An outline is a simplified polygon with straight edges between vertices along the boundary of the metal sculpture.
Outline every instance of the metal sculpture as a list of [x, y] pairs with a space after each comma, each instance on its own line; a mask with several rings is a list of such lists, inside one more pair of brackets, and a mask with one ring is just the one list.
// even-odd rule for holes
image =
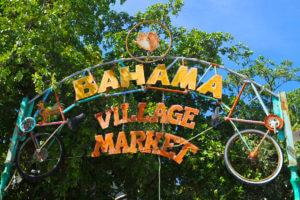
[[[147, 20], [139, 23], [132, 28], [129, 32], [126, 38], [126, 49], [131, 58], [141, 63], [152, 63], [162, 59], [167, 55], [171, 48], [172, 44], [172, 38], [170, 30], [163, 24], [160, 22], [151, 20]], [[129, 40], [130, 36], [135, 29], [139, 28], [139, 27], [144, 24], [157, 24], [164, 28], [167, 32], [169, 37], [169, 44], [168, 48], [164, 53], [163, 55], [157, 57], [149, 56], [147, 57], [149, 58], [153, 58], [153, 60], [143, 60], [133, 55], [129, 48]], [[150, 52], [154, 51], [157, 47], [159, 43], [159, 39], [158, 35], [155, 32], [151, 31], [147, 34], [143, 33], [138, 33], [137, 40], [136, 38], [136, 43], [142, 48]]]
[[[63, 109], [55, 89], [50, 88], [30, 100], [26, 98], [23, 99], [5, 163], [5, 169], [1, 176], [0, 192], [2, 198], [5, 193], [5, 188], [10, 175], [11, 164], [16, 160], [16, 166], [22, 177], [29, 181], [37, 181], [49, 176], [55, 171], [62, 162], [64, 157], [64, 146], [58, 136], [66, 123], [73, 131], [84, 118], [83, 114], [67, 120], [64, 115], [80, 104], [99, 98], [107, 98], [114, 96], [144, 92], [152, 90], [182, 94], [190, 94], [218, 103], [212, 119], [212, 126], [217, 127], [219, 123], [229, 122], [236, 133], [226, 143], [224, 156], [226, 167], [238, 180], [251, 184], [265, 184], [276, 178], [280, 171], [283, 163], [283, 156], [278, 144], [270, 135], [271, 131], [278, 134], [279, 139], [287, 138], [287, 149], [290, 169], [292, 173], [291, 182], [293, 186], [296, 199], [300, 199], [299, 190], [300, 182], [296, 169], [297, 164], [286, 100], [285, 93], [281, 91], [278, 95], [245, 76], [220, 65], [193, 58], [182, 58], [182, 63], [170, 83], [167, 71], [181, 58], [177, 57], [165, 57], [171, 46], [171, 36], [169, 31], [161, 22], [149, 21], [140, 23], [132, 28], [126, 38], [126, 48], [131, 58], [102, 63], [75, 73], [58, 82], [58, 87], [72, 77], [78, 78], [73, 82], [76, 102]], [[160, 155], [171, 159], [180, 164], [189, 148], [194, 154], [199, 149], [190, 141], [213, 127], [211, 127], [191, 138], [187, 139], [168, 133], [149, 130], [143, 131], [130, 131], [130, 145], [124, 131], [119, 132], [116, 142], [112, 141], [114, 133], [106, 133], [104, 139], [102, 135], [95, 135], [95, 148], [90, 156], [95, 157], [100, 156], [100, 151], [111, 154], [143, 152]], [[145, 115], [146, 102], [140, 102], [138, 106], [138, 114], [128, 117], [129, 102], [119, 105], [105, 111], [105, 120], [104, 113], [100, 111], [94, 115], [102, 129], [107, 128], [113, 114], [115, 126], [127, 123], [139, 122], [146, 123], [168, 123], [193, 129], [195, 125], [194, 117], [199, 114], [199, 110], [188, 106], [172, 105], [167, 110], [164, 103], [158, 103], [153, 115]], [[170, 43], [169, 48], [165, 54], [161, 56], [134, 57], [128, 49], [128, 38], [134, 29], [145, 23], [157, 23], [166, 29], [170, 36]], [[247, 119], [233, 118], [237, 105], [244, 90], [247, 85], [252, 88], [260, 104], [266, 115], [265, 121], [258, 121]], [[225, 104], [222, 100], [222, 76], [217, 74], [217, 69], [222, 69], [243, 79], [244, 83], [232, 107]], [[143, 65], [137, 65], [134, 72], [129, 72], [129, 68], [122, 62], [134, 60], [144, 63], [154, 62], [163, 58], [175, 60], [168, 66], [158, 65], [147, 79], [145, 79]], [[147, 34], [138, 33], [137, 44], [149, 52], [153, 52], [160, 42], [153, 32]], [[263, 158], [265, 163], [272, 159], [271, 164], [262, 167], [262, 177], [257, 177], [251, 173], [249, 162], [260, 162], [259, 158]], [[256, 87], [262, 88], [272, 96], [272, 101], [274, 109], [274, 114], [270, 114]], [[91, 71], [99, 67], [114, 64], [113, 69], [104, 72], [101, 82], [98, 86]], [[263, 125], [267, 128], [266, 132], [251, 129], [240, 131], [234, 122]], [[208, 66], [204, 73], [198, 77], [198, 68], [185, 66], [184, 60], [195, 62]], [[43, 106], [52, 91], [57, 101], [57, 106], [52, 110], [46, 110]], [[112, 89], [128, 88], [131, 81], [135, 81], [141, 88], [121, 92], [109, 93]], [[35, 127], [58, 126], [52, 133], [40, 133], [34, 134]], [[48, 116], [55, 113], [61, 113], [61, 121], [47, 122]], [[216, 73], [207, 81], [202, 83], [203, 79], [213, 67]], [[115, 74], [115, 67], [118, 63], [122, 65], [120, 72], [120, 83]], [[43, 100], [38, 104], [38, 108], [34, 115], [32, 116], [35, 101], [43, 95]], [[40, 170], [32, 165], [26, 165], [27, 159], [44, 166]], [[152, 86], [158, 83], [165, 86], [179, 87], [181, 90]], [[226, 109], [229, 113], [221, 117], [219, 107]], [[35, 121], [39, 113], [43, 118], [43, 122], [36, 124]], [[181, 147], [180, 151], [176, 153], [169, 150], [176, 147]], [[49, 163], [49, 151], [54, 156]], [[24, 141], [18, 150], [17, 149], [19, 141]], [[162, 146], [159, 147], [159, 140], [163, 140]], [[26, 138], [26, 133], [30, 133], [30, 137]], [[143, 60], [151, 57], [152, 61]], [[119, 111], [122, 111], [122, 117], [119, 116]], [[210, 92], [212, 96], [205, 95]], [[88, 76], [84, 75], [88, 71]], [[82, 73], [83, 77], [79, 77]]]
[[46, 108], [45, 109], [44, 102], [43, 103], [42, 101], [38, 103], [37, 106], [39, 110], [39, 114], [42, 118], [42, 121], [41, 121], [37, 123], [41, 125], [45, 123], [46, 123], [50, 116], [53, 115], [54, 115], [60, 112], [60, 109], [58, 105], [57, 105], [50, 109]]

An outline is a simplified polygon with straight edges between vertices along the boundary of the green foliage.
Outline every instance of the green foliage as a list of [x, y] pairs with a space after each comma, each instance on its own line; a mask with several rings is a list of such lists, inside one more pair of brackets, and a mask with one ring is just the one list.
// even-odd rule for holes
[[[67, 0], [63, 1], [0, 1], [0, 84], [1, 140], [1, 163], [3, 163], [16, 118], [15, 110], [25, 95], [31, 97], [50, 87], [56, 88], [63, 104], [68, 106], [74, 102], [74, 92], [71, 79], [61, 86], [57, 86], [57, 82], [74, 72], [106, 61], [129, 57], [125, 49], [125, 41], [128, 31], [137, 23], [148, 19], [160, 21], [170, 29], [173, 37], [173, 46], [169, 54], [175, 56], [193, 57], [216, 63], [222, 63], [222, 54], [245, 67], [240, 72], [260, 81], [264, 81], [265, 86], [274, 91], [285, 82], [298, 78], [294, 75], [297, 70], [292, 65], [291, 61], [286, 61], [278, 65], [262, 56], [253, 61], [251, 56], [253, 52], [241, 43], [235, 44], [232, 36], [228, 33], [217, 32], [209, 33], [197, 29], [187, 30], [183, 27], [172, 27], [171, 15], [179, 15], [183, 4], [182, 0], [171, 0], [165, 4], [159, 3], [150, 7], [144, 12], [139, 12], [134, 16], [130, 16], [126, 13], [110, 10], [114, 0], [100, 1]], [[107, 99], [103, 98], [81, 105], [66, 115], [69, 119], [83, 111], [88, 116], [77, 133], [64, 129], [61, 136], [66, 148], [67, 158], [59, 172], [39, 183], [30, 184], [25, 181], [8, 191], [7, 199], [113, 199], [120, 192], [126, 193], [129, 199], [157, 199], [158, 187], [158, 156], [138, 153], [107, 156], [102, 155], [98, 158], [89, 158], [95, 143], [94, 135], [113, 132], [115, 135], [122, 130], [122, 126], [111, 126], [103, 131], [94, 117], [95, 113], [102, 112], [124, 101], [123, 97], [114, 97]], [[262, 187], [255, 187], [242, 184], [233, 178], [226, 170], [223, 158], [223, 152], [226, 141], [233, 133], [232, 127], [226, 123], [222, 123], [217, 130], [212, 130], [191, 142], [200, 148], [196, 155], [189, 152], [181, 165], [165, 158], [161, 158], [161, 195], [163, 199], [292, 199], [292, 191], [289, 181], [289, 171], [285, 165], [280, 175], [274, 182]], [[163, 131], [175, 134], [184, 138], [190, 138], [209, 127], [208, 113], [212, 112], [216, 105], [203, 99], [197, 99], [192, 94], [187, 96], [165, 93], [165, 100], [167, 108], [174, 104], [179, 104], [200, 109], [200, 114], [195, 117], [196, 125], [194, 130], [174, 126], [151, 123], [129, 123], [123, 127], [127, 136], [130, 130], [144, 130]], [[162, 93], [158, 91], [151, 91], [147, 93], [126, 95], [126, 101], [130, 103], [129, 115], [137, 114], [138, 102], [148, 102], [147, 113], [153, 113], [157, 103], [162, 101]], [[232, 105], [241, 84], [239, 79], [230, 75], [226, 79], [224, 101]], [[290, 109], [292, 122], [298, 127], [299, 111], [299, 90], [289, 93]], [[256, 102], [236, 113], [241, 117], [261, 120], [264, 116]], [[100, 81], [104, 70], [110, 69], [114, 66], [106, 66], [93, 71], [96, 80]], [[52, 92], [45, 106], [52, 106], [57, 102]], [[144, 69], [147, 78], [155, 64], [147, 64]], [[176, 72], [175, 67], [167, 72], [171, 78]], [[163, 44], [157, 51], [164, 52], [167, 44]], [[140, 56], [144, 53], [135, 47], [134, 52]], [[54, 131], [51, 127], [46, 129], [40, 128], [36, 131]], [[199, 74], [204, 73], [204, 67], [199, 65]], [[136, 62], [124, 63], [133, 68]], [[160, 63], [170, 64], [171, 60], [165, 60]], [[264, 100], [269, 100], [269, 96], [263, 93]], [[186, 62], [186, 66], [192, 66], [196, 63]], [[238, 108], [244, 106], [245, 102], [241, 101]], [[248, 99], [253, 98], [253, 93], [249, 93]], [[129, 89], [137, 88], [133, 83]], [[116, 67], [117, 77], [119, 66]], [[239, 128], [249, 128], [240, 125]], [[123, 91], [119, 89], [113, 92]], [[174, 149], [177, 153], [180, 149]]]

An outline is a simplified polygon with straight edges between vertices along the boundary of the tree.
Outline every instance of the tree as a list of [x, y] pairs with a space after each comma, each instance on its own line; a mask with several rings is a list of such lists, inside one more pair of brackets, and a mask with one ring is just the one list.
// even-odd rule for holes
[[[231, 45], [234, 41], [230, 34], [220, 32], [208, 33], [197, 29], [187, 30], [182, 27], [173, 27], [171, 21], [170, 15], [178, 15], [183, 4], [181, 0], [171, 0], [165, 4], [156, 4], [148, 8], [144, 13], [139, 12], [134, 16], [130, 16], [126, 13], [113, 11], [110, 7], [115, 1], [73, 1], [59, 1], [1, 2], [1, 26], [0, 61], [1, 65], [0, 78], [0, 88], [3, 88], [0, 95], [1, 110], [4, 115], [0, 122], [2, 129], [1, 140], [6, 142], [0, 145], [2, 152], [6, 152], [8, 140], [13, 129], [16, 116], [12, 115], [24, 96], [32, 97], [49, 87], [56, 88], [63, 103], [68, 106], [74, 102], [74, 93], [70, 79], [64, 86], [57, 86], [57, 82], [75, 71], [103, 62], [128, 57], [125, 47], [125, 38], [131, 27], [141, 21], [148, 19], [160, 21], [170, 28], [173, 36], [173, 47], [169, 55], [193, 57], [216, 63], [222, 63], [221, 53], [233, 60], [242, 62], [246, 67], [250, 61], [251, 51], [241, 43]], [[124, 101], [123, 97], [113, 97], [108, 99], [95, 100], [72, 111], [67, 117], [71, 117], [81, 112], [85, 112], [90, 117], [83, 122], [79, 131], [74, 133], [65, 129], [61, 136], [67, 150], [67, 159], [59, 172], [43, 181], [35, 184], [24, 182], [9, 192], [7, 199], [72, 199], [112, 199], [120, 192], [126, 193], [129, 199], [156, 199], [158, 188], [158, 156], [139, 153], [89, 158], [95, 144], [94, 135], [112, 132], [116, 134], [122, 130], [122, 126], [112, 127], [102, 131], [93, 115]], [[291, 188], [288, 182], [289, 173], [286, 167], [275, 182], [260, 188], [243, 185], [233, 178], [225, 169], [223, 158], [223, 151], [226, 141], [233, 132], [232, 128], [225, 122], [220, 128], [200, 137], [192, 142], [200, 149], [196, 155], [189, 154], [181, 165], [161, 157], [161, 199], [260, 199], [264, 197], [284, 199], [291, 198]], [[165, 93], [164, 98], [167, 107], [179, 103], [200, 109], [200, 114], [195, 118], [196, 124], [194, 131], [169, 125], [136, 123], [127, 125], [123, 128], [127, 134], [129, 130], [149, 130], [158, 131], [163, 130], [186, 138], [190, 138], [208, 127], [210, 118], [205, 113], [214, 109], [216, 104], [201, 99], [197, 99], [192, 95], [184, 96]], [[132, 105], [131, 113], [137, 113], [137, 102], [148, 101], [147, 113], [153, 113], [157, 103], [163, 101], [163, 94], [158, 91], [149, 91], [148, 95], [126, 95], [126, 101]], [[246, 74], [254, 78], [254, 73], [264, 74], [259, 67], [270, 61], [259, 58], [255, 66], [251, 66]], [[270, 67], [266, 66], [268, 74], [263, 78], [272, 85], [277, 79]], [[104, 70], [112, 69], [113, 65], [93, 71], [93, 75], [99, 82]], [[149, 75], [155, 64], [145, 64], [145, 75]], [[223, 98], [229, 101], [234, 98], [236, 92], [227, 92]], [[49, 106], [55, 104], [55, 98], [52, 94], [47, 102]], [[290, 62], [282, 67], [289, 76], [287, 69], [293, 69]], [[203, 74], [205, 69], [202, 65], [198, 67], [199, 74]], [[159, 52], [163, 52], [166, 44], [162, 43]], [[195, 66], [193, 62], [184, 62], [188, 66]], [[233, 85], [239, 83], [232, 81], [233, 77], [228, 77]], [[171, 60], [162, 60], [167, 66]], [[129, 62], [125, 65], [132, 66], [137, 63]], [[170, 76], [174, 75], [176, 70], [171, 69]], [[142, 52], [137, 49], [133, 49], [137, 54]], [[132, 83], [129, 88], [137, 88]], [[249, 107], [254, 111], [256, 107]], [[4, 153], [1, 161], [5, 159]]]

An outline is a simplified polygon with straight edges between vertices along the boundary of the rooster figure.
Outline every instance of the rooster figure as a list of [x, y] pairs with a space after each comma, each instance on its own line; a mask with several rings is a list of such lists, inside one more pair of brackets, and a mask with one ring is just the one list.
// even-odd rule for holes
[[41, 125], [47, 122], [48, 118], [52, 115], [53, 115], [57, 114], [60, 110], [58, 105], [57, 105], [50, 109], [46, 108], [45, 109], [44, 102], [40, 101], [37, 105], [37, 106], [39, 110], [39, 115], [41, 115], [43, 119], [41, 122], [37, 122]]
[[137, 43], [139, 47], [143, 48], [145, 50], [149, 51], [150, 53], [152, 52], [158, 47], [159, 43], [159, 37], [155, 32], [151, 31], [148, 33], [139, 32], [136, 39], [136, 43]]

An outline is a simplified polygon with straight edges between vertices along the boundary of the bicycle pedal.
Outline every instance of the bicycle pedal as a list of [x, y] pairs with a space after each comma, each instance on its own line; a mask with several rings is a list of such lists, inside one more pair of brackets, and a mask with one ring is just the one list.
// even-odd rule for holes
[[219, 111], [220, 107], [216, 107], [215, 112], [214, 110], [214, 115], [212, 115], [210, 124], [214, 129], [218, 127], [217, 126], [219, 123]]

